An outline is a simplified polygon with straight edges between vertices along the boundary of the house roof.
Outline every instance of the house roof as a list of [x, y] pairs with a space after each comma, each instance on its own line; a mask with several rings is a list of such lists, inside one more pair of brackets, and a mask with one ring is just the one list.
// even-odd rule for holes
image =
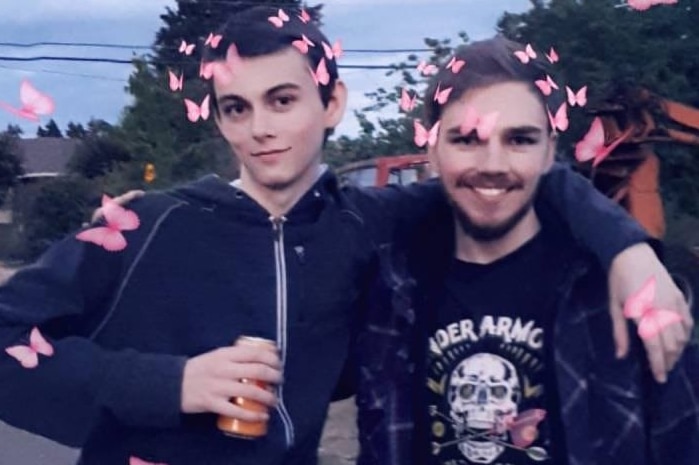
[[72, 156], [80, 141], [75, 139], [42, 137], [43, 138], [24, 139], [20, 139], [18, 143], [19, 151], [22, 158], [22, 165], [24, 169], [26, 177], [34, 177], [38, 175], [53, 176], [65, 173], [68, 161]]

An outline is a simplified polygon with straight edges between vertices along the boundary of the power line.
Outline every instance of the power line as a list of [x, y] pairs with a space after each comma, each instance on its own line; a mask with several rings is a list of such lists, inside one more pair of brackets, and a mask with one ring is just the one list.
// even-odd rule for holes
[[[58, 56], [15, 57], [0, 56], [0, 61], [14, 61], [25, 62], [48, 61], [58, 61], [77, 62], [98, 63], [121, 64], [132, 64], [133, 60], [116, 59], [108, 58], [82, 57]], [[391, 65], [353, 65], [349, 64], [345, 65], [339, 64], [337, 68], [344, 69], [384, 70], [402, 69], [398, 67]], [[191, 62], [165, 63], [169, 65], [177, 65], [188, 64]]]
[[125, 79], [117, 78], [106, 76], [82, 73], [76, 73], [61, 71], [46, 69], [42, 68], [38, 69], [31, 69], [25, 68], [0, 65], [1, 69], [13, 70], [14, 71], [37, 72], [60, 75], [80, 77], [100, 80], [120, 82], [129, 82]]
[[[153, 50], [152, 46], [139, 45], [117, 44], [86, 42], [57, 42], [43, 41], [41, 42], [24, 43], [12, 42], [0, 42], [0, 47], [25, 48], [33, 48], [45, 46], [79, 47], [86, 48], [101, 48], [116, 49], [139, 50]], [[344, 53], [372, 54], [387, 53], [415, 53], [430, 52], [434, 50], [427, 48], [396, 48], [394, 49], [344, 49]], [[177, 47], [166, 47], [166, 49], [177, 49]]]

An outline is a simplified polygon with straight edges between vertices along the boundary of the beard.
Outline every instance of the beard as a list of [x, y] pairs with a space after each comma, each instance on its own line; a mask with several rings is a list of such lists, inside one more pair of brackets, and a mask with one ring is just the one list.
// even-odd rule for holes
[[492, 242], [502, 239], [520, 223], [533, 207], [533, 199], [528, 199], [515, 213], [498, 224], [486, 225], [480, 225], [473, 221], [471, 217], [452, 200], [452, 202], [455, 217], [459, 226], [466, 235], [480, 242]]
[[[464, 209], [462, 209], [452, 196], [447, 193], [452, 206], [456, 220], [459, 226], [466, 235], [480, 242], [493, 242], [501, 239], [513, 230], [523, 220], [533, 207], [534, 195], [529, 198], [511, 215], [497, 224], [483, 225], [475, 222]], [[492, 188], [524, 189], [524, 181], [516, 175], [508, 174], [487, 175], [473, 171], [464, 173], [456, 179], [456, 189], [477, 187]]]

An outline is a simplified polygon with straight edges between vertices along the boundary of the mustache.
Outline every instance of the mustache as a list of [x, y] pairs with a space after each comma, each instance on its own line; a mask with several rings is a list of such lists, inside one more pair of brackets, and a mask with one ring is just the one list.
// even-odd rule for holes
[[459, 175], [456, 180], [456, 188], [474, 188], [497, 189], [504, 189], [508, 190], [513, 189], [522, 188], [524, 184], [523, 180], [519, 177], [510, 173], [503, 173], [491, 174], [474, 171], [468, 171]]

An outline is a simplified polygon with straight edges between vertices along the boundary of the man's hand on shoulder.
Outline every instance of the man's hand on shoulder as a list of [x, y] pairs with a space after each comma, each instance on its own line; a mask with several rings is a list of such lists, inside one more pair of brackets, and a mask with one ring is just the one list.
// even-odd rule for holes
[[648, 356], [651, 370], [657, 382], [665, 382], [668, 374], [680, 357], [692, 334], [693, 322], [689, 305], [670, 274], [660, 261], [650, 246], [644, 242], [628, 248], [616, 256], [612, 264], [609, 275], [610, 307], [618, 358], [622, 358], [627, 355], [629, 348], [629, 336], [623, 310], [625, 302], [640, 289], [650, 276], [656, 277], [656, 288], [654, 308], [677, 312], [681, 318], [681, 322], [664, 326], [657, 335], [643, 340]]
[[[145, 194], [145, 192], [141, 190], [133, 190], [112, 199], [116, 203], [121, 206], [124, 206], [130, 202], [136, 199], [143, 197]], [[91, 223], [94, 223], [99, 220], [104, 216], [102, 208], [97, 208], [93, 213], [91, 219]]]

